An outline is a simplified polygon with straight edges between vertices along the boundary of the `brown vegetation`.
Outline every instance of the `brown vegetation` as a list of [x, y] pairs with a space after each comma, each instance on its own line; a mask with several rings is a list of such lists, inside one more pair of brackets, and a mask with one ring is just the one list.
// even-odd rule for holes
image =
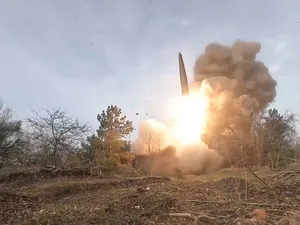
[[[296, 128], [296, 116], [288, 113], [282, 115], [274, 109], [262, 113], [261, 117], [247, 125], [247, 136], [240, 137], [237, 132], [231, 131], [227, 126], [227, 131], [213, 134], [206, 140], [224, 160], [222, 166], [216, 163], [214, 154], [210, 151], [189, 170], [184, 173], [180, 170], [180, 160], [176, 155], [176, 149], [171, 146], [161, 149], [155, 140], [155, 148], [150, 142], [153, 138], [148, 139], [148, 155], [134, 155], [130, 150], [132, 145], [126, 138], [133, 130], [132, 122], [122, 115], [121, 109], [116, 106], [110, 106], [98, 116], [99, 128], [96, 135], [88, 135], [89, 128], [87, 124], [82, 124], [76, 119], [59, 110], [47, 110], [45, 115], [36, 114], [32, 119], [28, 119], [31, 128], [21, 132], [21, 123], [11, 120], [10, 114], [4, 113], [0, 122], [0, 164], [2, 168], [0, 175], [0, 221], [9, 224], [141, 224], [255, 224], [257, 220], [265, 224], [273, 224], [279, 220], [298, 220], [292, 216], [299, 212], [300, 193], [298, 188], [300, 184], [298, 163], [299, 149]], [[208, 173], [221, 168], [229, 167], [218, 172]], [[2, 173], [7, 168], [15, 172]], [[191, 173], [202, 174], [201, 176], [192, 176]], [[184, 162], [189, 165], [191, 157]], [[200, 156], [192, 154], [193, 159]], [[166, 177], [152, 177], [160, 175]]]
[[[296, 220], [295, 216], [299, 211], [300, 193], [298, 187], [300, 183], [298, 171], [291, 167], [288, 171], [276, 172], [261, 168], [255, 171], [256, 177], [249, 173], [245, 176], [245, 171], [240, 169], [228, 169], [204, 176], [185, 176], [180, 179], [156, 177], [127, 178], [123, 177], [97, 178], [69, 178], [57, 177], [50, 180], [41, 180], [28, 183], [0, 183], [0, 220], [7, 224], [121, 224], [236, 224], [250, 224], [249, 221], [254, 221], [261, 217], [264, 224], [275, 224], [275, 221]], [[14, 181], [22, 179], [20, 177]], [[264, 216], [266, 212], [268, 216]]]

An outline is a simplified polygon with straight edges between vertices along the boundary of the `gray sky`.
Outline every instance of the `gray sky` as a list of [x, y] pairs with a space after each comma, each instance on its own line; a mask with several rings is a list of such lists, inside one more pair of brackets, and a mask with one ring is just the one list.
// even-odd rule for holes
[[188, 72], [191, 80], [194, 61], [208, 43], [216, 41], [220, 43], [231, 44], [237, 39], [259, 41], [263, 46], [258, 58], [265, 62], [278, 84], [278, 93], [275, 105], [282, 111], [288, 108], [300, 113], [300, 98], [297, 94], [299, 88], [300, 30], [300, 1], [258, 0], [247, 1], [239, 0], [190, 0], [186, 1], [178, 0], [28, 0], [0, 0], [0, 98], [13, 107], [15, 116], [21, 119], [32, 114], [29, 105], [36, 109], [62, 107], [72, 115], [77, 116], [83, 121], [91, 122], [96, 129], [97, 125], [96, 115], [110, 104], [118, 104], [129, 118], [134, 121], [135, 126], [145, 118], [155, 118], [164, 122], [167, 118], [167, 102], [171, 97], [180, 95], [179, 84], [177, 55], [180, 50], [183, 54]]

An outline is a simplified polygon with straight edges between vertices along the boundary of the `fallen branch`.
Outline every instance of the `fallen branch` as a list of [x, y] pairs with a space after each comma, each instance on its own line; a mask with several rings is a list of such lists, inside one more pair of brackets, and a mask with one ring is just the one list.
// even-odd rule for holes
[[231, 202], [233, 201], [216, 201], [202, 200], [184, 200], [184, 202], [199, 203], [215, 203], [226, 204]]
[[278, 209], [268, 209], [268, 211], [276, 212], [280, 212], [293, 215], [299, 215], [300, 213], [299, 211], [294, 211], [296, 212], [291, 211], [287, 211]]
[[168, 214], [168, 216], [175, 217], [180, 217], [189, 218], [193, 220], [194, 220], [194, 225], [197, 225], [198, 219], [195, 215], [194, 217], [191, 213], [172, 213]]
[[201, 204], [208, 203], [225, 204], [236, 204], [251, 205], [262, 206], [266, 206], [289, 207], [293, 207], [293, 205], [291, 204], [278, 204], [262, 203], [249, 202], [235, 201], [216, 201], [200, 200], [186, 200], [183, 202], [197, 203]]
[[265, 206], [270, 206], [285, 207], [283, 206], [288, 207], [293, 207], [293, 205], [289, 204], [282, 204], [284, 203], [280, 204], [276, 204], [264, 203], [251, 203], [250, 203], [245, 202], [241, 204], [248, 205]]
[[296, 162], [300, 162], [300, 160], [298, 159], [296, 159], [285, 157], [282, 158], [285, 159], [290, 160]]
[[178, 217], [186, 217], [193, 218], [192, 214], [190, 213], [170, 213], [169, 216]]
[[249, 173], [259, 180], [270, 192], [271, 190], [271, 189], [269, 185], [258, 176], [257, 176], [253, 170], [247, 165], [245, 165], [245, 167]]
[[[272, 194], [276, 199], [281, 200], [281, 199], [275, 191], [264, 181], [258, 176], [255, 173], [247, 164], [246, 167], [246, 168], [249, 173], [255, 177], [266, 187], [270, 194]], [[281, 189], [279, 188], [276, 189], [280, 192], [281, 196], [283, 193]], [[294, 199], [296, 199], [295, 196]]]
[[298, 175], [300, 172], [299, 170], [294, 170], [290, 171], [281, 171], [280, 173], [269, 176], [272, 179], [284, 179], [286, 180], [290, 178], [291, 176]]

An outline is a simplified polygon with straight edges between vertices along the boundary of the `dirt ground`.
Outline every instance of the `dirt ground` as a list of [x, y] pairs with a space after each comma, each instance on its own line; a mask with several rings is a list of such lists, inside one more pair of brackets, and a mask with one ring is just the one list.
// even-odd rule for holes
[[[290, 168], [280, 172], [272, 172], [266, 169], [255, 170], [235, 169], [227, 169], [212, 174], [200, 176], [185, 176], [173, 178], [161, 177], [130, 177], [112, 176], [108, 178], [71, 178], [65, 177], [29, 180], [23, 177], [10, 182], [4, 179], [0, 185], [0, 224], [34, 224], [61, 225], [65, 224], [134, 225], [161, 224], [167, 225], [184, 224], [260, 224], [249, 220], [245, 223], [245, 218], [253, 218], [258, 215], [250, 214], [256, 209], [266, 210], [267, 216], [261, 220], [262, 224], [300, 224], [296, 217], [300, 211], [300, 170]], [[287, 218], [294, 218], [293, 222], [287, 220]]]

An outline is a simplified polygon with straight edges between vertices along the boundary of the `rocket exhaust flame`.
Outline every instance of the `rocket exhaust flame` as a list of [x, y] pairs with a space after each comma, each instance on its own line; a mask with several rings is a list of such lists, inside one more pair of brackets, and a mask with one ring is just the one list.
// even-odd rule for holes
[[[182, 54], [178, 53], [179, 65], [179, 72], [182, 96], [174, 97], [174, 104], [170, 105], [170, 115], [168, 119], [168, 126], [164, 126], [163, 132], [158, 126], [158, 122], [150, 121], [139, 128], [139, 138], [135, 144], [135, 153], [152, 151], [149, 141], [153, 144], [158, 145], [155, 149], [161, 150], [170, 145], [176, 148], [176, 167], [186, 173], [197, 171], [211, 172], [233, 163], [239, 165], [242, 157], [252, 159], [252, 147], [255, 143], [255, 135], [252, 130], [256, 117], [275, 99], [277, 82], [272, 78], [267, 66], [256, 58], [261, 49], [260, 43], [237, 40], [231, 45], [223, 45], [215, 43], [208, 44], [203, 52], [195, 61], [193, 79], [189, 86]], [[165, 168], [167, 161], [163, 161], [160, 165], [155, 164], [158, 170]], [[248, 147], [246, 153], [241, 154], [241, 146]]]
[[179, 51], [179, 56], [178, 54], [179, 60], [179, 68], [180, 80], [181, 86], [182, 96], [189, 95], [189, 88], [187, 78], [187, 76], [184, 63], [183, 58], [181, 53]]

